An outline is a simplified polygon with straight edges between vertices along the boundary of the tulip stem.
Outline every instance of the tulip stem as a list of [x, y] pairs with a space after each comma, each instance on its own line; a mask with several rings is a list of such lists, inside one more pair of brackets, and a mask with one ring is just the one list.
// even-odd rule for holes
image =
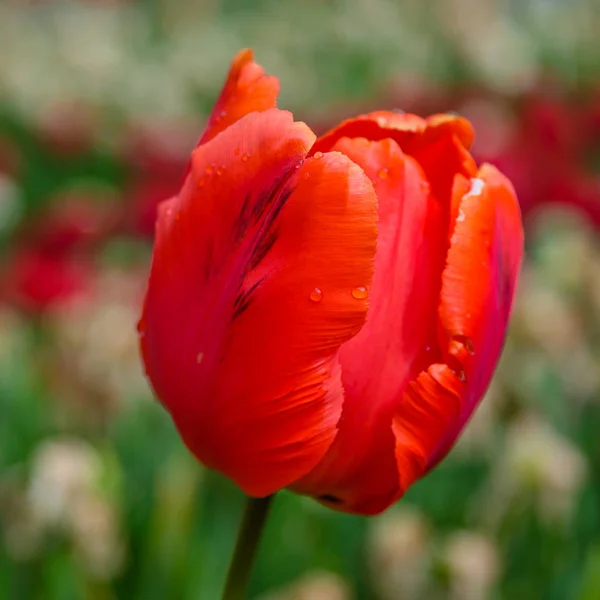
[[244, 600], [255, 558], [273, 496], [262, 498], [247, 498], [233, 556], [229, 568], [223, 593], [222, 600]]

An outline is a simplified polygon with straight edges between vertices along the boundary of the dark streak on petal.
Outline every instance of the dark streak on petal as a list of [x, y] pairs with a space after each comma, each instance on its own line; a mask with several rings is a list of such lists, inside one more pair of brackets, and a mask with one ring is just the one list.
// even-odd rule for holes
[[248, 266], [251, 271], [258, 266], [268, 253], [277, 239], [279, 232], [277, 228], [273, 228], [266, 233], [257, 245], [252, 255]]
[[232, 320], [233, 320], [240, 316], [249, 306], [252, 299], [251, 296], [264, 280], [266, 276], [265, 276], [253, 284], [249, 289], [245, 290], [241, 290], [235, 300], [234, 305], [234, 310]]

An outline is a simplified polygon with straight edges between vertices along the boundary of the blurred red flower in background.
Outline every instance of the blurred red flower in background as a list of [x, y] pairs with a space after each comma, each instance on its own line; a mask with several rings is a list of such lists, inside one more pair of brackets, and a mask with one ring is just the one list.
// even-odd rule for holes
[[59, 194], [51, 200], [47, 208], [35, 216], [25, 220], [14, 236], [16, 241], [0, 266], [0, 299], [11, 303], [30, 313], [39, 313], [66, 301], [85, 290], [94, 271], [94, 250], [115, 231], [119, 218], [117, 205], [104, 193], [85, 189], [75, 190]]
[[521, 259], [523, 235], [518, 203], [510, 182], [492, 166], [477, 167], [468, 150], [474, 135], [468, 120], [441, 114], [427, 119], [381, 111], [352, 119], [318, 139], [304, 123], [294, 122], [291, 114], [275, 108], [279, 83], [252, 60], [251, 51], [242, 51], [235, 59], [221, 95], [192, 158], [179, 194], [160, 206], [152, 268], [139, 329], [144, 362], [154, 390], [172, 416], [187, 446], [203, 463], [228, 475], [250, 495], [265, 496], [285, 487], [312, 496], [335, 509], [364, 514], [381, 512], [446, 455], [485, 391], [502, 349]]

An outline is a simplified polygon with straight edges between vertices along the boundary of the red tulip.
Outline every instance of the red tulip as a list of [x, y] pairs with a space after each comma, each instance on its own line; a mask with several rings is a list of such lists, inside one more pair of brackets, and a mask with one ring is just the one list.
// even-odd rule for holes
[[237, 56], [215, 110], [195, 151], [179, 195], [160, 206], [153, 260], [140, 329], [142, 355], [155, 392], [170, 413], [185, 443], [204, 464], [229, 476], [250, 496], [265, 496], [285, 487], [312, 496], [338, 510], [364, 514], [380, 513], [447, 454], [484, 393], [502, 348], [522, 255], [523, 233], [517, 200], [510, 182], [492, 166], [477, 167], [467, 150], [474, 136], [469, 122], [456, 116], [438, 115], [425, 119], [412, 115], [379, 112], [351, 119], [318, 140], [304, 123], [294, 122], [291, 114], [275, 108], [278, 85], [244, 50]]

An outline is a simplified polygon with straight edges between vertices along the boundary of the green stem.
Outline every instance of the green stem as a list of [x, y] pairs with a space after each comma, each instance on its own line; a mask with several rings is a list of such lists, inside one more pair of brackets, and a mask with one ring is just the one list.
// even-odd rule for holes
[[273, 497], [269, 496], [265, 498], [248, 498], [245, 507], [232, 560], [228, 572], [222, 600], [244, 600], [252, 568], [262, 533]]

